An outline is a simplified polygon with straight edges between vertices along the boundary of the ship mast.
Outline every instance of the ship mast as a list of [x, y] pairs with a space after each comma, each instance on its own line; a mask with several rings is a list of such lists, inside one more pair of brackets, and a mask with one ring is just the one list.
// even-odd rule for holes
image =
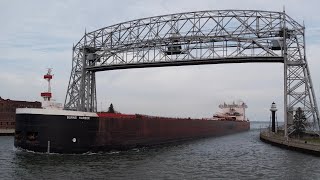
[[48, 70], [47, 74], [45, 74], [43, 78], [48, 81], [48, 88], [46, 92], [42, 92], [41, 95], [42, 98], [43, 96], [44, 101], [50, 101], [52, 97], [51, 88], [51, 84], [50, 82], [53, 77], [52, 73], [51, 75], [52, 69], [53, 68], [48, 68]]

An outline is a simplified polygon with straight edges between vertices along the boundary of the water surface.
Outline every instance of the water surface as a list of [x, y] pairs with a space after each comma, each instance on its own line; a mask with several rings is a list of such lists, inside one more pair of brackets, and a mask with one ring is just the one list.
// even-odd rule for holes
[[78, 155], [44, 154], [20, 151], [13, 148], [13, 137], [0, 137], [0, 175], [1, 179], [320, 179], [320, 158], [310, 155], [278, 148], [264, 143], [259, 140], [260, 127], [266, 126], [269, 123], [262, 123], [252, 122], [250, 131], [221, 137], [208, 138], [163, 146], [148, 148], [133, 149], [128, 151], [118, 151], [99, 153], [89, 153]]

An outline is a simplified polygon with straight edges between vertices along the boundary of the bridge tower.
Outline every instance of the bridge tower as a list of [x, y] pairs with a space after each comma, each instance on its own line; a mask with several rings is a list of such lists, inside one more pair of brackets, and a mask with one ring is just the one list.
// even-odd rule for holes
[[121, 23], [96, 30], [85, 34], [73, 48], [72, 69], [64, 105], [64, 109], [93, 112], [97, 111], [97, 104], [95, 72], [119, 69], [193, 65], [231, 63], [284, 63], [284, 105], [285, 135], [288, 136], [292, 131], [292, 124], [293, 116], [298, 107], [302, 108], [309, 122], [310, 129], [319, 131], [319, 114], [310, 72], [306, 57], [305, 34], [305, 27], [298, 23], [284, 12], [245, 10], [213, 10], [173, 14], [139, 19]]

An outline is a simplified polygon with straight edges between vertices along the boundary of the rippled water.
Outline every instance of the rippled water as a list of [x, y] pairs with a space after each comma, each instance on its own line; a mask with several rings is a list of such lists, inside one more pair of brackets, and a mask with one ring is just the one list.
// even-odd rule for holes
[[260, 125], [265, 127], [266, 123], [252, 123], [250, 131], [242, 133], [222, 137], [208, 138], [176, 144], [149, 148], [135, 149], [127, 151], [77, 155], [41, 154], [29, 152], [22, 152], [13, 148], [13, 137], [0, 137], [0, 179], [320, 179], [320, 158], [314, 156], [291, 151], [265, 144], [259, 140]]

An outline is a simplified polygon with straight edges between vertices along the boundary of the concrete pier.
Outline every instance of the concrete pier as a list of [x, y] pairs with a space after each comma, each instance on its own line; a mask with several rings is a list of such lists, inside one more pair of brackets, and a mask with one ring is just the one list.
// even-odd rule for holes
[[272, 144], [272, 145], [288, 149], [306, 153], [315, 155], [320, 156], [320, 142], [319, 138], [302, 139], [290, 138], [286, 138], [282, 135], [278, 133], [270, 132], [268, 131], [270, 130], [265, 130], [260, 133], [260, 140], [267, 143]]

